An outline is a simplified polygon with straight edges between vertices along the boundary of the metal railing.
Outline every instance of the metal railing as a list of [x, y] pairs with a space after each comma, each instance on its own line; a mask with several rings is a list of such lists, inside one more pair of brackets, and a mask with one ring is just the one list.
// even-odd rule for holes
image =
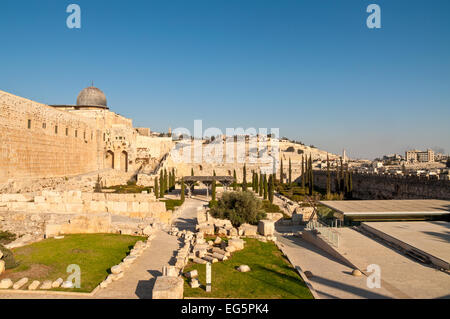
[[[316, 230], [320, 236], [321, 237], [327, 242], [333, 246], [337, 248], [339, 247], [340, 237], [340, 236], [336, 228], [338, 227], [332, 227], [331, 227], [319, 221], [315, 220], [311, 220], [311, 221], [307, 223], [306, 228], [308, 230]], [[337, 222], [336, 225], [337, 226]]]

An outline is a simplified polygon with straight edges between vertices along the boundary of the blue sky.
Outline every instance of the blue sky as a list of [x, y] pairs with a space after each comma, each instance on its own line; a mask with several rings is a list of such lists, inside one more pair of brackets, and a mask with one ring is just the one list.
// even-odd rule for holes
[[[0, 14], [0, 89], [47, 104], [75, 104], [77, 93], [92, 82], [107, 94], [109, 107], [117, 113], [133, 118], [135, 126], [145, 126], [157, 131], [167, 131], [168, 126], [192, 129], [194, 119], [203, 119], [203, 127], [218, 127], [224, 131], [228, 127], [278, 127], [281, 135], [336, 153], [345, 148], [351, 157], [371, 158], [394, 152], [403, 153], [406, 148], [440, 148], [450, 153], [450, 0], [419, 1], [409, 0], [372, 1], [356, 0], [216, 0], [102, 1], [98, 0], [38, 1], [2, 0]], [[79, 4], [82, 11], [82, 28], [78, 30], [66, 28], [66, 7], [71, 3]], [[382, 29], [375, 30], [366, 28], [366, 8], [371, 2], [381, 6]]]

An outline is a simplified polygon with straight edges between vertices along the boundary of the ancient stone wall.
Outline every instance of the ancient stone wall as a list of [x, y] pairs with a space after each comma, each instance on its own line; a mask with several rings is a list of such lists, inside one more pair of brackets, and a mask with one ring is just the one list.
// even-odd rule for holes
[[[356, 174], [352, 174], [353, 192], [354, 197], [360, 199], [435, 199], [450, 200], [450, 181], [440, 180], [435, 180], [422, 177], [410, 177], [368, 174]], [[326, 185], [327, 175], [325, 171], [314, 171], [314, 184], [326, 190]], [[335, 191], [335, 171], [331, 172], [331, 185], [332, 191]]]
[[0, 92], [0, 183], [5, 183], [8, 179], [17, 178], [62, 177], [80, 174], [98, 170], [97, 149], [97, 136], [95, 120], [76, 116], [64, 111], [1, 91]]

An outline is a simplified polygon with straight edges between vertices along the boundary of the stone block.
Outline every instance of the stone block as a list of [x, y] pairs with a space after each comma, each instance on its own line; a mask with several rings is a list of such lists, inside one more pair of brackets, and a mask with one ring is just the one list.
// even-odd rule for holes
[[230, 246], [234, 247], [235, 250], [240, 250], [244, 248], [244, 241], [241, 239], [230, 239], [228, 242], [228, 246]]
[[236, 269], [240, 272], [247, 272], [251, 271], [250, 267], [247, 265], [241, 265]]
[[270, 220], [260, 220], [258, 226], [258, 231], [261, 235], [266, 236], [273, 236], [274, 234], [275, 229], [274, 225], [274, 221]]
[[198, 277], [198, 272], [197, 270], [193, 270], [188, 272], [186, 272], [185, 275], [187, 278], [193, 278]]
[[45, 290], [51, 289], [52, 287], [52, 281], [48, 280], [46, 281], [44, 281], [41, 286], [40, 289]]
[[172, 277], [160, 276], [156, 278], [156, 279], [152, 293], [152, 299], [182, 299], [183, 297], [184, 280], [180, 277]]
[[13, 283], [11, 279], [4, 279], [0, 281], [0, 289], [8, 289], [12, 287], [13, 285]]
[[198, 279], [192, 279], [190, 282], [190, 287], [193, 288], [198, 288], [200, 287], [200, 283], [199, 283]]
[[28, 290], [35, 290], [39, 287], [40, 283], [40, 282], [36, 280], [34, 281], [28, 286]]
[[62, 284], [65, 281], [61, 278], [59, 278], [52, 283], [52, 288], [59, 288]]
[[256, 236], [257, 234], [257, 226], [255, 226], [248, 224], [243, 224], [238, 228], [242, 229], [243, 236]]
[[163, 276], [170, 277], [178, 277], [179, 273], [176, 267], [168, 265], [169, 266], [164, 266], [162, 272]]
[[19, 280], [15, 283], [14, 282], [13, 289], [16, 290], [17, 290], [21, 288], [27, 283], [29, 279], [25, 277], [26, 278], [23, 278]]
[[5, 263], [5, 261], [1, 260], [0, 261], [0, 275], [4, 272], [6, 268]]

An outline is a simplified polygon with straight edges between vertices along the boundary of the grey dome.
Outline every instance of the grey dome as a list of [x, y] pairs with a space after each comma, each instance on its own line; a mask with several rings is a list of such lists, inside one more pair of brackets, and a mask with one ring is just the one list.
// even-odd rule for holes
[[95, 87], [91, 86], [84, 89], [80, 92], [77, 98], [77, 106], [96, 106], [107, 107], [107, 102], [105, 94], [99, 89]]

